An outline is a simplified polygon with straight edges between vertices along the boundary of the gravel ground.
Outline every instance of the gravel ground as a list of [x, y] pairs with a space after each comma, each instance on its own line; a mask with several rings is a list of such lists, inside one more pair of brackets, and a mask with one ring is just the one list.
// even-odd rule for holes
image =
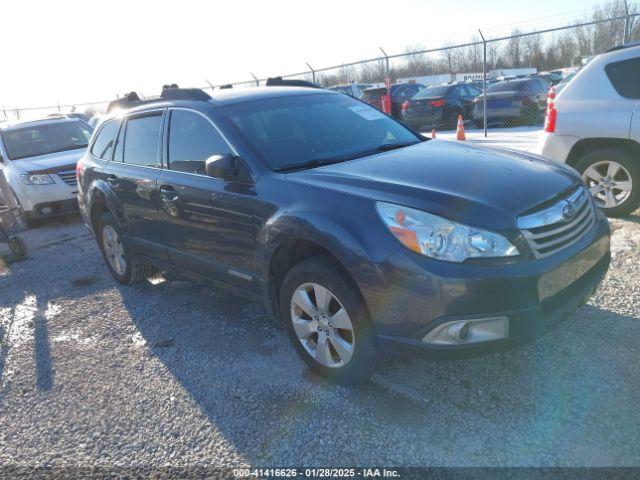
[[498, 354], [461, 361], [393, 360], [367, 384], [356, 389], [326, 384], [306, 369], [279, 328], [261, 305], [190, 283], [157, 279], [134, 287], [120, 287], [110, 277], [92, 238], [76, 219], [49, 223], [23, 234], [31, 250], [27, 260], [0, 265], [0, 465], [149, 466], [175, 465], [332, 466], [408, 465], [455, 466], [640, 466], [640, 348], [640, 214], [613, 222], [613, 263], [609, 274], [593, 300], [551, 333], [524, 347]]

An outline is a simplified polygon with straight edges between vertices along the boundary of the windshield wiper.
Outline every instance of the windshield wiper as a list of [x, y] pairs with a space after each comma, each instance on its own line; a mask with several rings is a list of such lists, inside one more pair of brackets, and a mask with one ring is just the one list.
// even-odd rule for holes
[[275, 169], [276, 172], [287, 172], [295, 170], [317, 168], [317, 167], [329, 165], [342, 162], [350, 158], [315, 158], [307, 161], [284, 166], [279, 168]]
[[405, 142], [392, 144], [383, 144], [377, 147], [376, 151], [382, 152], [387, 151], [398, 149], [406, 147], [420, 143], [420, 141], [413, 141], [409, 142]]
[[284, 166], [277, 169], [274, 171], [281, 172], [286, 172], [301, 169], [307, 169], [339, 163], [372, 155], [376, 153], [399, 149], [419, 143], [421, 141], [410, 141], [412, 142], [407, 142], [391, 144], [383, 144], [373, 149], [360, 152], [347, 156], [342, 157], [324, 158], [314, 158], [307, 161]]

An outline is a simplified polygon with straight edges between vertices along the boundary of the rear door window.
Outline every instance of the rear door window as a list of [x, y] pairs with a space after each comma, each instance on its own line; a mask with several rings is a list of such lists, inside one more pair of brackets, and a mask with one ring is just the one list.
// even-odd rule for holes
[[123, 154], [125, 163], [135, 165], [160, 168], [161, 164], [159, 153], [159, 149], [162, 120], [162, 113], [128, 118], [125, 127]]
[[102, 127], [98, 133], [96, 138], [93, 143], [91, 150], [92, 155], [104, 160], [110, 160], [114, 148], [115, 138], [119, 124], [119, 121], [115, 120], [108, 120]]
[[634, 58], [630, 59], [611, 63], [605, 67], [605, 71], [608, 77], [617, 93], [623, 97], [631, 99], [640, 99], [640, 58]]
[[231, 148], [214, 126], [200, 114], [186, 110], [172, 110], [169, 128], [169, 166], [171, 170], [195, 174], [205, 174], [205, 161], [212, 156], [233, 153]]

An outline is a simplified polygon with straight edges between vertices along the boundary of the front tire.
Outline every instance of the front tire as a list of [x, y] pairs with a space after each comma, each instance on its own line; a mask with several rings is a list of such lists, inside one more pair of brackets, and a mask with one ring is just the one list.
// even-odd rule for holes
[[379, 357], [373, 328], [361, 294], [346, 273], [332, 259], [325, 257], [315, 257], [295, 265], [287, 274], [280, 289], [280, 317], [287, 333], [296, 351], [311, 368], [335, 383], [354, 384], [366, 381], [375, 369]]
[[621, 148], [610, 147], [595, 150], [584, 155], [576, 164], [576, 168], [587, 185], [596, 203], [608, 217], [618, 217], [627, 215], [637, 209], [640, 205], [640, 163], [625, 150]]
[[107, 212], [100, 217], [98, 224], [97, 240], [107, 266], [114, 279], [120, 283], [127, 285], [135, 284], [151, 276], [154, 272], [153, 267], [133, 261], [123, 240], [122, 232], [120, 228], [112, 214]]

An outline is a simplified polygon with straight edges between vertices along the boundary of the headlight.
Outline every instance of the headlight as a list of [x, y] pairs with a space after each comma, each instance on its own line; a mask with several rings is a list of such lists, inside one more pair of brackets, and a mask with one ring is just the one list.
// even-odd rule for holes
[[388, 203], [377, 202], [376, 207], [381, 219], [398, 240], [409, 249], [435, 259], [454, 262], [462, 262], [469, 258], [511, 257], [519, 255], [519, 250], [504, 237], [495, 233], [457, 223], [426, 212]]
[[41, 185], [54, 184], [54, 181], [50, 175], [44, 174], [29, 174], [25, 175], [21, 175], [21, 179], [24, 184], [31, 185]]

